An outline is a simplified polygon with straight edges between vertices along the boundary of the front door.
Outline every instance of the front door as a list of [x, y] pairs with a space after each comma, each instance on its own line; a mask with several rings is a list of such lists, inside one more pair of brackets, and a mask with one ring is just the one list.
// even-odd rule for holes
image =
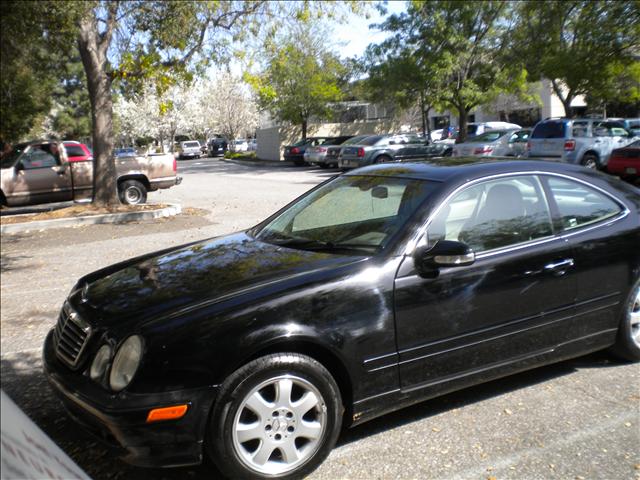
[[574, 307], [575, 284], [570, 243], [554, 234], [549, 208], [539, 179], [532, 175], [521, 175], [482, 182], [466, 187], [445, 201], [428, 228], [426, 242], [433, 244], [441, 239], [460, 241], [470, 245], [476, 253], [476, 263], [463, 267], [443, 268], [429, 279], [417, 275], [411, 255], [406, 257], [398, 272], [395, 287], [395, 300], [401, 386], [405, 390], [422, 388], [473, 375], [548, 352], [559, 342], [571, 335], [569, 319]]
[[72, 184], [68, 165], [62, 165], [56, 144], [31, 145], [21, 157], [15, 168], [14, 180], [11, 192], [12, 204], [22, 205], [72, 200]]

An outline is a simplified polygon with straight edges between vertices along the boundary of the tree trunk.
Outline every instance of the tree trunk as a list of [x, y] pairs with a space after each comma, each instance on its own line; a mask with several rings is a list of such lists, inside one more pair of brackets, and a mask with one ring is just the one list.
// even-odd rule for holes
[[573, 96], [570, 91], [564, 96], [560, 86], [556, 80], [551, 80], [552, 86], [554, 92], [559, 99], [563, 105], [565, 112], [565, 116], [568, 118], [573, 118], [571, 107], [571, 103], [573, 99]]
[[93, 193], [93, 204], [97, 206], [111, 206], [120, 204], [117, 189], [116, 169], [113, 154], [114, 141], [112, 120], [113, 114], [111, 91], [111, 80], [106, 71], [106, 50], [101, 43], [96, 20], [92, 14], [88, 14], [80, 21], [80, 30], [78, 38], [78, 47], [86, 74], [92, 113], [92, 130], [94, 162]]
[[467, 136], [468, 115], [469, 109], [463, 106], [458, 106], [459, 118], [459, 131], [458, 136], [455, 143], [461, 143], [465, 141]]
[[303, 119], [302, 122], [302, 138], [303, 140], [306, 139], [307, 135], [308, 120], [307, 119]]

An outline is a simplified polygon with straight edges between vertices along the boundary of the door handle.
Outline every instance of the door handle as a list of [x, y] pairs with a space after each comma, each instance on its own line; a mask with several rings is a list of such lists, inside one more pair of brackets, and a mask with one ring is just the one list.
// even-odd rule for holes
[[567, 269], [574, 266], [574, 259], [565, 259], [557, 262], [550, 263], [544, 266], [544, 271], [549, 272], [557, 276], [561, 276], [565, 274]]

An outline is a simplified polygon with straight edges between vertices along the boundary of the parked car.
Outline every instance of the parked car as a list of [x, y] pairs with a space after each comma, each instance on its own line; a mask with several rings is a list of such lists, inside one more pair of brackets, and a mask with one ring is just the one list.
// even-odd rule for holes
[[498, 121], [487, 121], [489, 122], [473, 123], [469, 123], [467, 126], [467, 138], [472, 138], [488, 131], [495, 130], [518, 130], [522, 128], [520, 125], [508, 122]]
[[616, 121], [622, 124], [626, 130], [630, 132], [632, 136], [636, 137], [640, 137], [640, 118], [609, 118], [606, 120], [612, 121]]
[[235, 139], [235, 140], [231, 142], [231, 150], [235, 152], [244, 152], [248, 151], [248, 141], [245, 139]]
[[201, 154], [201, 146], [199, 141], [190, 140], [192, 141], [183, 141], [179, 143], [178, 157], [179, 159], [196, 158], [200, 158]]
[[531, 130], [489, 130], [465, 142], [453, 146], [452, 151], [452, 155], [456, 157], [463, 156], [521, 156], [526, 154], [526, 144]]
[[125, 147], [121, 148], [118, 148], [114, 149], [114, 153], [116, 157], [123, 157], [136, 156], [137, 152], [135, 148], [133, 147]]
[[[351, 145], [357, 144], [372, 135], [358, 135], [350, 138], [342, 143], [338, 145], [328, 146], [326, 154], [324, 158], [324, 165], [327, 166], [323, 168], [333, 167], [337, 167], [339, 160], [339, 155], [342, 148]], [[323, 167], [323, 165], [319, 163], [320, 166]]]
[[640, 139], [624, 147], [613, 150], [609, 159], [607, 166], [607, 171], [612, 174], [618, 176], [639, 186], [640, 186]]
[[[85, 145], [75, 142], [39, 141], [16, 145], [11, 152], [1, 159], [0, 201], [9, 206], [19, 206], [53, 202], [87, 200], [93, 197], [93, 157], [86, 154], [91, 151]], [[171, 153], [130, 157], [117, 157], [116, 162], [117, 184], [121, 202], [128, 204], [137, 204], [146, 202], [147, 192], [171, 187], [180, 183], [182, 179], [177, 176], [177, 168], [175, 159]], [[67, 148], [71, 149], [72, 156], [68, 154]]]
[[319, 145], [334, 137], [307, 137], [306, 139], [302, 139], [295, 143], [284, 147], [284, 161], [292, 161], [295, 165], [300, 166], [305, 164], [304, 158], [304, 154], [307, 148]]
[[249, 139], [248, 141], [248, 145], [247, 150], [250, 151], [257, 151], [257, 139], [253, 138], [255, 139]]
[[208, 142], [208, 156], [213, 157], [218, 155], [222, 155], [226, 152], [228, 147], [228, 143], [226, 139], [222, 137], [213, 137]]
[[604, 168], [613, 149], [623, 147], [630, 143], [633, 139], [632, 134], [620, 122], [598, 119], [582, 119], [550, 118], [539, 122], [534, 128], [528, 143], [528, 157], [533, 158], [547, 158], [570, 163], [580, 164], [590, 168]]
[[640, 190], [609, 176], [561, 163], [521, 161], [470, 164], [449, 159], [431, 164], [376, 165], [341, 175], [315, 188], [255, 227], [242, 232], [162, 250], [107, 267], [81, 278], [64, 301], [57, 325], [46, 337], [43, 354], [44, 374], [75, 420], [126, 449], [126, 461], [145, 466], [197, 465], [206, 455], [230, 478], [303, 478], [324, 460], [337, 440], [343, 423], [348, 427], [429, 398], [527, 369], [613, 347], [617, 355], [630, 360], [640, 360]]
[[428, 155], [431, 150], [429, 147], [429, 142], [414, 134], [398, 134], [394, 135], [378, 135], [370, 136], [363, 140], [359, 144], [346, 146], [341, 150], [339, 158], [339, 167], [343, 169], [357, 168], [376, 163], [380, 163], [396, 161], [404, 161], [419, 158], [423, 158]]
[[[320, 166], [322, 168], [327, 168], [333, 164], [328, 162], [326, 157], [330, 146], [339, 146], [354, 136], [342, 136], [329, 139], [317, 146], [311, 146], [307, 147], [303, 156], [305, 162], [309, 164]], [[337, 158], [335, 164], [337, 167]]]
[[63, 142], [67, 156], [68, 162], [84, 161], [88, 161], [93, 160], [93, 153], [91, 149], [86, 145], [77, 141], [68, 141]]

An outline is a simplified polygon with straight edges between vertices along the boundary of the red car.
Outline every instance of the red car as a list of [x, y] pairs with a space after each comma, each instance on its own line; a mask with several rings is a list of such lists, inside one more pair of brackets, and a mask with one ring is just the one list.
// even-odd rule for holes
[[640, 139], [630, 144], [625, 147], [613, 150], [606, 167], [609, 173], [619, 176], [623, 179], [640, 186]]
[[93, 159], [93, 155], [91, 149], [87, 145], [74, 141], [64, 141], [63, 144], [65, 148], [69, 162], [82, 161], [87, 161]]

